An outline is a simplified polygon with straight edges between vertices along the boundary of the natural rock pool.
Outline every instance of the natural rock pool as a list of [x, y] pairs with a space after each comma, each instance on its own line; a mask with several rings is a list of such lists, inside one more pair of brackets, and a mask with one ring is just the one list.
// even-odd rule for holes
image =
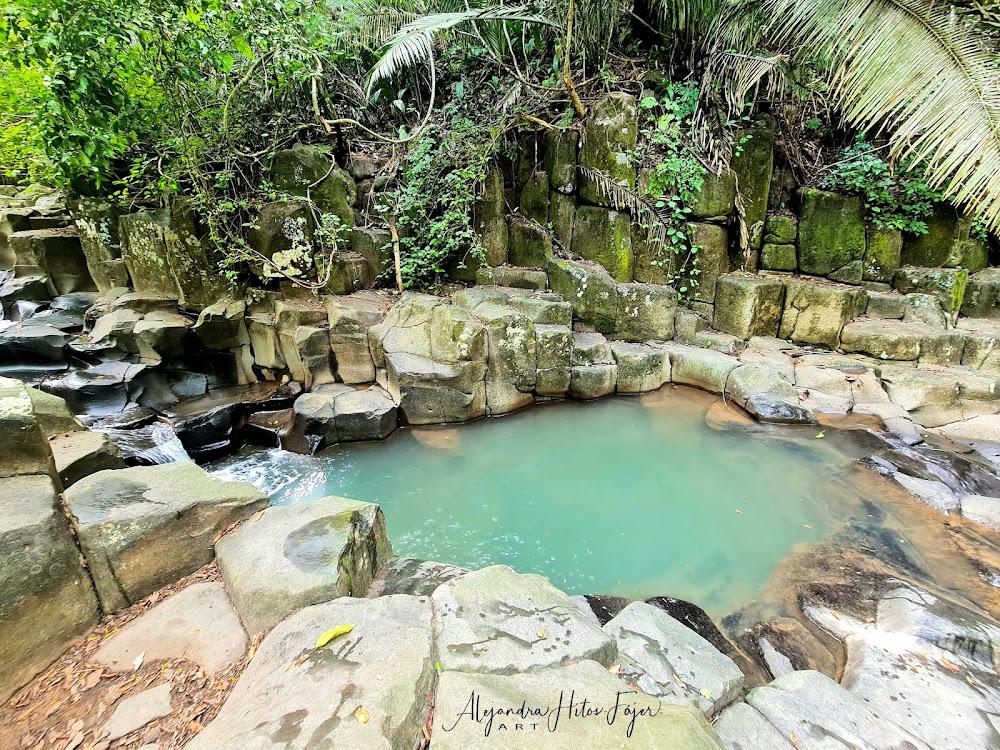
[[502, 562], [521, 572], [538, 572], [569, 593], [612, 594], [638, 599], [665, 595], [695, 602], [715, 616], [725, 615], [760, 595], [775, 565], [798, 545], [817, 540], [847, 515], [860, 512], [859, 491], [838, 478], [858, 455], [848, 434], [819, 428], [715, 429], [705, 422], [738, 418], [715, 398], [693, 390], [669, 387], [639, 398], [618, 398], [582, 404], [559, 403], [454, 428], [401, 430], [384, 443], [347, 444], [310, 457], [274, 450], [260, 450], [217, 462], [211, 470], [220, 477], [252, 481], [278, 504], [295, 503], [334, 494], [381, 504], [395, 553], [474, 569]]

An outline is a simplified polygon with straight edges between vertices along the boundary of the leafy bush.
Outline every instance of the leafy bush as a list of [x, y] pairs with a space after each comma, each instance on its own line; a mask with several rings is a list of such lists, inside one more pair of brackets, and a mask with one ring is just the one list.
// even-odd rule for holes
[[928, 233], [926, 219], [932, 215], [935, 203], [942, 201], [942, 195], [930, 187], [919, 174], [920, 170], [907, 171], [906, 167], [896, 172], [884, 161], [875, 147], [860, 136], [855, 144], [843, 150], [838, 161], [820, 182], [820, 187], [843, 193], [860, 196], [864, 201], [869, 220], [878, 228], [899, 230], [918, 235]]

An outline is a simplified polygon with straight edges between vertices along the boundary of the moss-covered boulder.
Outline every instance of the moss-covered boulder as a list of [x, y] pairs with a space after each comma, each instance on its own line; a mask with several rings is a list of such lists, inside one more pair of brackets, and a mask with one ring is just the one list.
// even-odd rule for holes
[[[321, 278], [327, 278], [323, 290], [332, 294], [345, 295], [371, 287], [375, 279], [373, 270], [365, 257], [359, 253], [351, 252], [338, 252], [320, 265], [319, 274]], [[326, 263], [330, 263], [328, 272]]]
[[119, 218], [121, 214], [121, 207], [109, 200], [98, 198], [81, 198], [72, 205], [72, 214], [79, 233], [81, 245], [91, 276], [100, 292], [105, 293], [114, 288], [129, 286], [129, 275], [122, 257], [119, 235]]
[[298, 276], [308, 268], [307, 258], [311, 257], [314, 228], [311, 213], [305, 204], [294, 201], [280, 201], [264, 205], [256, 222], [248, 231], [248, 243], [258, 253], [269, 259], [278, 268], [263, 263], [255, 269], [257, 274], [263, 277], [281, 277], [278, 269], [291, 276]]
[[549, 219], [549, 179], [547, 173], [543, 171], [535, 171], [521, 191], [519, 203], [520, 214], [527, 220], [536, 222], [542, 225], [546, 225]]
[[530, 268], [545, 268], [553, 254], [552, 238], [547, 229], [538, 223], [518, 217], [512, 217], [509, 224], [510, 240], [508, 251], [509, 262], [513, 265]]
[[744, 198], [746, 223], [749, 230], [751, 248], [758, 251], [762, 244], [768, 203], [769, 190], [774, 167], [773, 151], [774, 147], [774, 133], [770, 129], [759, 127], [743, 130], [736, 134], [737, 141], [740, 145], [732, 160], [732, 168], [736, 175], [739, 190]]
[[576, 201], [573, 195], [565, 195], [554, 190], [549, 195], [549, 201], [550, 222], [552, 226], [555, 241], [563, 248], [567, 249], [571, 248], [576, 212]]
[[862, 279], [866, 281], [891, 282], [892, 276], [900, 265], [903, 240], [902, 234], [899, 230], [883, 229], [868, 227], [866, 249], [864, 258]]
[[988, 266], [989, 249], [985, 240], [970, 236], [969, 238], [957, 241], [954, 245], [951, 254], [945, 264], [949, 267], [960, 267], [972, 274]]
[[579, 139], [579, 132], [571, 130], [564, 131], [556, 130], [549, 130], [546, 136], [545, 153], [545, 170], [549, 176], [551, 188], [560, 194], [569, 195], [575, 192], [577, 183], [577, 154]]
[[[393, 267], [393, 254], [391, 246], [391, 236], [389, 230], [376, 227], [357, 227], [351, 232], [350, 239], [351, 250], [363, 256], [367, 262], [375, 278], [387, 277], [391, 275]], [[474, 273], [466, 280], [474, 280]]]
[[170, 220], [169, 211], [162, 209], [132, 213], [119, 218], [119, 233], [122, 244], [122, 254], [135, 290], [142, 292], [153, 292], [177, 298], [179, 292], [170, 272], [169, 261], [164, 240], [164, 231]]
[[708, 220], [722, 222], [727, 222], [735, 210], [736, 188], [736, 174], [731, 171], [722, 172], [721, 176], [707, 170], [704, 174], [702, 187], [696, 199], [691, 207], [691, 217], [698, 220]]
[[631, 241], [630, 218], [626, 213], [600, 207], [583, 205], [579, 207], [576, 212], [572, 245], [572, 252], [587, 260], [599, 263], [607, 269], [616, 281], [627, 282], [632, 280], [633, 259]]
[[650, 284], [630, 283], [618, 285], [618, 308], [615, 337], [621, 340], [635, 342], [650, 340], [664, 341], [674, 338], [674, 319], [677, 306], [677, 293], [672, 287]]
[[275, 188], [295, 196], [309, 197], [323, 213], [334, 214], [344, 227], [349, 228], [354, 226], [353, 206], [357, 198], [355, 182], [346, 172], [334, 163], [326, 149], [316, 146], [298, 144], [292, 148], [276, 152], [269, 165], [268, 178]]
[[902, 294], [919, 293], [932, 295], [938, 299], [943, 309], [953, 316], [957, 315], [962, 306], [969, 277], [968, 271], [963, 269], [923, 268], [904, 267], [897, 270], [893, 277], [892, 286]]
[[821, 344], [833, 349], [838, 346], [841, 332], [845, 324], [864, 312], [866, 305], [865, 290], [845, 285], [800, 279], [789, 279], [786, 283], [786, 292], [779, 334], [781, 338], [802, 343]]
[[976, 273], [969, 278], [960, 313], [968, 317], [1000, 317], [1000, 268], [988, 268]]
[[795, 271], [797, 266], [796, 247], [792, 244], [778, 244], [765, 242], [761, 248], [759, 264], [760, 268], [765, 270], [786, 271]]
[[250, 343], [249, 336], [244, 317], [247, 305], [241, 300], [234, 300], [216, 302], [203, 310], [193, 328], [194, 332], [206, 348], [219, 350], [235, 348]]
[[594, 263], [578, 262], [554, 258], [548, 265], [550, 288], [573, 305], [575, 317], [603, 333], [613, 333], [616, 327], [619, 301], [616, 282], [603, 266]]
[[764, 231], [763, 243], [784, 244], [791, 244], [795, 242], [798, 236], [798, 219], [793, 215], [773, 213], [767, 215]]
[[956, 249], [956, 244], [969, 238], [971, 229], [971, 219], [961, 216], [953, 204], [941, 203], [936, 205], [932, 216], [926, 220], [927, 232], [921, 235], [906, 235], [902, 250], [901, 263], [906, 266], [937, 267], [948, 265], [949, 261]]
[[798, 269], [804, 273], [827, 277], [840, 271], [845, 281], [861, 281], [861, 262], [864, 258], [866, 246], [866, 232], [864, 206], [860, 198], [808, 188], [800, 191], [801, 206], [799, 228]]
[[506, 213], [504, 179], [503, 173], [498, 165], [493, 164], [488, 167], [483, 185], [482, 195], [474, 206], [473, 226], [484, 249], [486, 265], [499, 266], [507, 262], [508, 242], [508, 231]]
[[499, 266], [479, 269], [476, 273], [476, 283], [479, 284], [537, 290], [545, 290], [548, 286], [548, 275], [546, 270], [542, 270], [503, 265]]
[[[635, 149], [637, 138], [637, 105], [634, 97], [627, 93], [611, 93], [594, 106], [586, 122], [579, 150], [579, 163], [581, 167], [603, 174], [612, 181], [633, 190], [636, 184], [636, 173], [629, 154]], [[614, 206], [607, 191], [601, 187], [601, 181], [592, 179], [583, 171], [578, 180], [580, 199], [595, 205]]]
[[782, 313], [785, 290], [783, 281], [774, 278], [742, 274], [720, 276], [716, 289], [714, 327], [720, 331], [747, 340], [754, 336], [777, 336]]
[[678, 286], [688, 286], [686, 296], [708, 303], [714, 302], [718, 278], [729, 271], [728, 240], [728, 228], [716, 224], [702, 223], [693, 223], [689, 238], [692, 246], [699, 249], [693, 257], [694, 263], [685, 269], [681, 269], [683, 277]]

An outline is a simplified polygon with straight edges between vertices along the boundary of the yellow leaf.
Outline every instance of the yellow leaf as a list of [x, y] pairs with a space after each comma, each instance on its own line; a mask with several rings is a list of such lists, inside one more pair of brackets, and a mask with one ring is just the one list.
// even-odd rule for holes
[[370, 716], [367, 710], [363, 706], [359, 706], [354, 715], [356, 719], [359, 723], [364, 724], [370, 720]]
[[817, 440], [818, 439], [821, 439], [825, 437], [824, 433], [822, 432], [821, 432], [816, 435]]
[[736, 513], [741, 515], [743, 514], [742, 510], [738, 509], [735, 509], [735, 511]]
[[544, 627], [540, 627], [537, 631], [537, 635], [539, 639], [543, 639], [546, 638], [546, 630]]
[[334, 639], [348, 633], [353, 629], [353, 625], [349, 624], [342, 624], [329, 629], [322, 634], [317, 641], [315, 648], [318, 649], [322, 648]]

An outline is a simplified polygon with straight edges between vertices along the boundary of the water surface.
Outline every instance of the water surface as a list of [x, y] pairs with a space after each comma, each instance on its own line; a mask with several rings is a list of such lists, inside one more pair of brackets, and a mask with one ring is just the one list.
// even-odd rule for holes
[[538, 572], [567, 592], [615, 594], [637, 599], [663, 595], [689, 599], [717, 616], [727, 613], [759, 595], [776, 563], [796, 545], [816, 540], [856, 498], [838, 478], [852, 458], [834, 446], [836, 438], [813, 427], [758, 433], [720, 432], [705, 425], [704, 412], [712, 399], [696, 392], [669, 387], [641, 398], [617, 398], [588, 403], [557, 403], [498, 419], [442, 429], [400, 430], [386, 442], [338, 446], [312, 458], [270, 449], [217, 462], [214, 474], [253, 482], [281, 505], [335, 494], [381, 504], [395, 553], [473, 568], [504, 562], [520, 572]]

